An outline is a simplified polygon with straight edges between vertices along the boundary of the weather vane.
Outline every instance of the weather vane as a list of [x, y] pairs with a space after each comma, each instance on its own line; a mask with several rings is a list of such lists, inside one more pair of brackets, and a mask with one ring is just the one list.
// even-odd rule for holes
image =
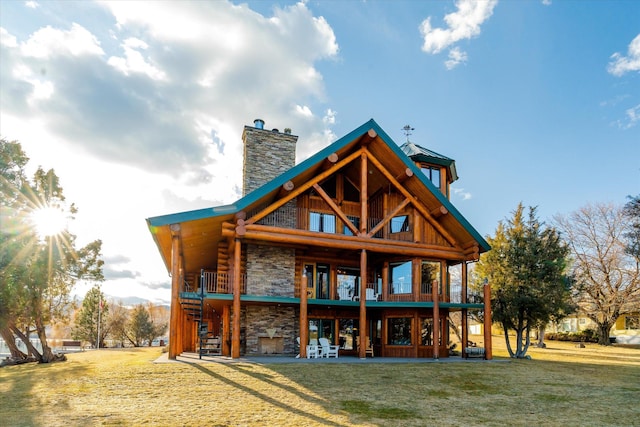
[[408, 143], [409, 141], [409, 136], [413, 133], [410, 131], [414, 131], [412, 130], [416, 129], [407, 124], [402, 129], [404, 132]]

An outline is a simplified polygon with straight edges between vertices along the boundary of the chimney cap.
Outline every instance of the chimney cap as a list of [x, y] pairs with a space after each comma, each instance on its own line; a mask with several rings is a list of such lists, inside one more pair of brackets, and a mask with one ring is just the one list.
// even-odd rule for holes
[[272, 132], [277, 133], [279, 133], [279, 129], [278, 128], [274, 128], [273, 127]]
[[254, 127], [258, 129], [264, 129], [264, 124], [265, 124], [264, 120], [260, 119], [255, 119], [254, 122]]

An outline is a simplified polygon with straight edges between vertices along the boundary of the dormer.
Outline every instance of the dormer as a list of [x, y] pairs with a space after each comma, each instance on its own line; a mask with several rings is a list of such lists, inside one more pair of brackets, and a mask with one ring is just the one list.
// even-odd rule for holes
[[434, 185], [449, 199], [450, 184], [458, 179], [455, 163], [455, 160], [420, 146], [408, 141], [399, 148], [408, 156]]

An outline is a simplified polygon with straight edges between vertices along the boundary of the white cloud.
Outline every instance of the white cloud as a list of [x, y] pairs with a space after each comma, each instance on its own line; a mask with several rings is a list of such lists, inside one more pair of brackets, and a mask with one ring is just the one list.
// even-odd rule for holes
[[[469, 39], [479, 36], [481, 31], [481, 25], [492, 15], [493, 10], [497, 3], [497, 0], [458, 0], [455, 4], [457, 11], [446, 15], [443, 20], [447, 23], [447, 28], [434, 28], [431, 24], [431, 17], [426, 18], [419, 27], [424, 39], [422, 50], [427, 53], [436, 54], [462, 40]], [[458, 63], [456, 57], [463, 57], [466, 62], [466, 55], [467, 54], [454, 47], [449, 54], [449, 59], [446, 64], [449, 69], [454, 68]]]
[[37, 9], [39, 6], [39, 4], [35, 1], [26, 1], [25, 3], [25, 7], [33, 9]]
[[69, 201], [78, 202], [80, 210], [74, 225], [80, 246], [100, 237], [105, 257], [121, 254], [132, 261], [106, 267], [112, 271], [141, 273], [136, 279], [114, 277], [103, 286], [109, 294], [128, 293], [145, 283], [168, 283], [167, 274], [142, 218], [229, 203], [240, 197], [242, 161], [242, 128], [260, 116], [269, 128], [289, 128], [299, 137], [297, 158], [304, 158], [336, 139], [324, 114], [315, 115], [313, 111], [326, 111], [323, 77], [316, 67], [318, 61], [335, 58], [339, 49], [332, 29], [322, 17], [314, 16], [303, 2], [273, 10], [273, 17], [263, 16], [246, 6], [222, 2], [160, 2], [100, 2], [104, 13], [113, 13], [117, 26], [107, 18], [86, 28], [76, 24], [43, 27], [24, 37], [0, 29], [0, 88], [0, 120], [3, 136], [20, 141], [35, 166], [55, 167]]
[[617, 52], [611, 55], [611, 61], [608, 66], [608, 72], [616, 76], [620, 76], [627, 72], [634, 71], [640, 71], [640, 34], [638, 34], [631, 42], [628, 47], [627, 57]]
[[154, 80], [166, 80], [166, 74], [145, 59], [140, 51], [135, 49], [140, 49], [144, 50], [149, 47], [145, 42], [136, 38], [128, 38], [122, 44], [125, 54], [125, 58], [112, 56], [107, 63], [120, 71], [127, 76], [131, 73], [137, 73], [144, 74]]
[[295, 108], [295, 112], [299, 115], [305, 117], [313, 117], [313, 114], [308, 106], [304, 106], [296, 105]]
[[448, 59], [445, 63], [446, 68], [450, 70], [457, 66], [461, 63], [465, 63], [468, 58], [466, 52], [462, 51], [457, 47], [453, 47], [449, 52]]
[[552, 4], [552, 0], [542, 0], [542, 4], [546, 6], [548, 6]]
[[464, 191], [464, 188], [454, 188], [453, 190], [454, 194], [464, 201], [464, 200], [468, 200], [472, 198], [472, 194], [470, 192]]
[[52, 28], [48, 26], [37, 31], [30, 37], [28, 41], [21, 45], [23, 56], [45, 59], [58, 55], [64, 55], [69, 54], [73, 56], [90, 55], [102, 55], [104, 53], [97, 38], [86, 29], [77, 23], [73, 23], [70, 30], [66, 31]]
[[333, 109], [327, 109], [324, 117], [323, 118], [323, 123], [326, 125], [331, 125], [335, 124], [337, 112], [332, 110]]
[[625, 120], [619, 120], [617, 123], [618, 127], [622, 129], [629, 129], [637, 125], [640, 121], [640, 104], [630, 108], [625, 111]]

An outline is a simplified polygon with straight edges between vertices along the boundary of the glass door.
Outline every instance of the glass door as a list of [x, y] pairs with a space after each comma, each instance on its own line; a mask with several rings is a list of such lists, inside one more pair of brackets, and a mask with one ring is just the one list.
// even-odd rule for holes
[[316, 264], [305, 264], [304, 273], [307, 278], [307, 295], [309, 299], [329, 299], [330, 295], [329, 296], [330, 285], [329, 287], [330, 267], [328, 264], [323, 264], [320, 263]]

